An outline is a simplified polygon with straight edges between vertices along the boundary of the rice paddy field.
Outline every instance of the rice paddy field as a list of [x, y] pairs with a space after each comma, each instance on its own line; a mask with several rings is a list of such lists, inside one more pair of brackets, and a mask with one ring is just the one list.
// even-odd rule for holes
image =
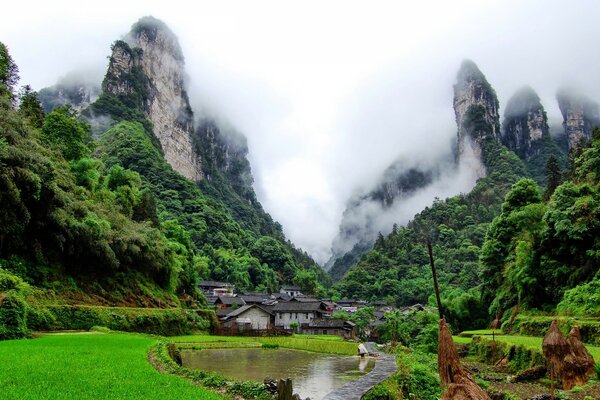
[[0, 341], [0, 396], [1, 400], [46, 399], [147, 399], [153, 400], [184, 399], [220, 400], [228, 398], [219, 394], [197, 386], [176, 376], [164, 375], [156, 371], [147, 359], [147, 351], [156, 342], [155, 338], [133, 334], [71, 333], [47, 335], [34, 339]]
[[337, 336], [313, 335], [296, 335], [284, 337], [242, 337], [197, 335], [190, 336], [178, 336], [169, 338], [169, 341], [178, 343], [183, 347], [208, 348], [260, 347], [264, 345], [276, 346], [284, 348], [309, 351], [342, 355], [356, 355], [358, 343], [348, 342]]

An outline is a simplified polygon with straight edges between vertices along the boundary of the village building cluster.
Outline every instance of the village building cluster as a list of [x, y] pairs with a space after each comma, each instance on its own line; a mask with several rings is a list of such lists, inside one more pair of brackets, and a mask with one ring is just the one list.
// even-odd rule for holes
[[253, 292], [236, 293], [234, 285], [226, 282], [206, 281], [201, 281], [199, 285], [206, 297], [209, 305], [215, 308], [219, 323], [219, 331], [223, 334], [263, 334], [267, 335], [276, 334], [297, 333], [319, 335], [335, 335], [348, 339], [355, 339], [358, 334], [354, 322], [332, 316], [338, 311], [343, 311], [351, 315], [363, 307], [372, 306], [375, 310], [375, 318], [372, 322], [370, 331], [376, 336], [376, 326], [383, 324], [385, 313], [395, 310], [385, 302], [379, 301], [370, 303], [363, 300], [346, 299], [334, 301], [330, 299], [318, 299], [303, 294], [300, 287], [294, 286], [282, 286], [279, 292], [270, 294]]

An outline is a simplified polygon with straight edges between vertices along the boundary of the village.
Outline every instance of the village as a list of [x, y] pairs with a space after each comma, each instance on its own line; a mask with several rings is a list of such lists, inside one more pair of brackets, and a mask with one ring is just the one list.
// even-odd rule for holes
[[[368, 302], [364, 300], [350, 299], [333, 300], [316, 298], [303, 294], [299, 286], [283, 285], [279, 292], [270, 294], [253, 292], [236, 293], [234, 285], [226, 282], [208, 281], [200, 281], [199, 286], [207, 299], [208, 306], [214, 308], [219, 321], [216, 333], [223, 335], [273, 336], [297, 334], [320, 335], [334, 335], [350, 340], [361, 339], [378, 340], [377, 327], [384, 323], [386, 314], [397, 310], [389, 305], [384, 301]], [[373, 313], [365, 329], [359, 332], [356, 325], [349, 317], [365, 307], [372, 307]], [[422, 310], [424, 306], [418, 304], [400, 309], [401, 313], [408, 313], [413, 310]]]

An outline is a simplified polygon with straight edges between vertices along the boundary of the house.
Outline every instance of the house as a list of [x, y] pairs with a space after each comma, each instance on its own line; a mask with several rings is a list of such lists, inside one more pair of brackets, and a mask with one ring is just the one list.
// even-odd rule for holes
[[281, 287], [280, 292], [280, 293], [285, 294], [286, 294], [291, 297], [295, 297], [300, 296], [302, 295], [301, 290], [301, 288], [297, 286], [293, 286], [285, 285]]
[[355, 325], [353, 322], [335, 318], [316, 318], [307, 324], [303, 324], [301, 328], [302, 333], [317, 335], [336, 335], [348, 339], [352, 339], [356, 338], [356, 330]]
[[240, 307], [246, 304], [244, 300], [242, 298], [234, 296], [219, 296], [215, 302], [214, 303], [216, 307], [221, 309], [226, 308], [235, 308]]
[[232, 311], [220, 318], [222, 324], [224, 328], [237, 328], [238, 331], [253, 330], [265, 330], [270, 329], [273, 325], [273, 314], [261, 306], [254, 304], [248, 304], [250, 305], [245, 305]]
[[199, 287], [203, 292], [207, 296], [220, 296], [227, 295], [232, 296], [234, 293], [234, 285], [226, 282], [210, 281], [199, 281]]
[[275, 327], [290, 329], [290, 324], [295, 323], [299, 326], [306, 323], [310, 323], [313, 319], [322, 317], [326, 310], [324, 303], [319, 301], [315, 302], [303, 302], [291, 301], [289, 302], [280, 302], [275, 305], [272, 310], [275, 316]]
[[283, 301], [287, 302], [291, 300], [292, 298], [292, 297], [285, 293], [274, 293], [270, 295], [272, 299], [278, 301]]
[[238, 296], [238, 297], [244, 300], [246, 304], [262, 304], [271, 300], [269, 295], [260, 293], [245, 293]]

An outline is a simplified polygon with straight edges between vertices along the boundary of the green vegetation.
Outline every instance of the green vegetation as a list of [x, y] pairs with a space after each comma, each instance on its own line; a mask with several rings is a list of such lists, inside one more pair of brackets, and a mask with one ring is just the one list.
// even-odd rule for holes
[[432, 353], [412, 352], [405, 348], [399, 347], [397, 351], [396, 361], [398, 366], [398, 372], [379, 384], [375, 386], [362, 398], [366, 400], [390, 400], [397, 399], [436, 400], [440, 398], [441, 393], [439, 377], [437, 373], [437, 360], [436, 355]]
[[147, 351], [156, 339], [130, 334], [66, 334], [62, 335], [47, 335], [34, 340], [14, 340], [0, 342], [0, 362], [11, 367], [0, 370], [0, 385], [3, 399], [37, 399], [41, 398], [56, 399], [137, 399], [200, 398], [208, 400], [225, 399], [221, 395], [196, 386], [177, 377], [159, 374], [148, 362]]
[[[2, 312], [21, 307], [21, 299], [30, 302], [155, 307], [202, 307], [204, 299], [197, 286], [199, 279], [229, 280], [239, 290], [275, 290], [283, 283], [297, 282], [308, 293], [322, 292], [325, 273], [305, 254], [286, 241], [280, 227], [262, 209], [250, 187], [234, 179], [250, 172], [244, 152], [237, 160], [244, 165], [233, 166], [226, 175], [210, 168], [213, 180], [199, 186], [176, 173], [163, 158], [162, 151], [143, 110], [153, 87], [137, 62], [125, 77], [108, 73], [103, 84], [105, 90], [96, 103], [84, 112], [94, 125], [94, 135], [90, 135], [90, 125], [82, 121], [69, 106], [61, 106], [44, 115], [36, 93], [27, 86], [21, 91], [19, 109], [14, 105], [14, 86], [18, 80], [17, 69], [3, 44], [0, 48], [0, 201], [3, 211], [0, 217], [0, 268], [21, 278], [33, 287], [32, 296], [15, 298], [16, 292], [7, 293]], [[117, 40], [112, 50], [126, 54], [135, 62], [142, 51]], [[120, 83], [131, 89], [117, 96], [110, 95], [109, 87]], [[62, 317], [41, 326], [69, 326]], [[103, 125], [97, 121], [110, 121]]]
[[516, 334], [531, 336], [537, 336], [541, 337], [545, 335], [552, 321], [557, 320], [558, 325], [565, 336], [575, 326], [579, 327], [583, 342], [591, 344], [600, 345], [600, 320], [596, 319], [591, 319], [572, 317], [565, 317], [534, 315], [524, 313], [515, 317], [512, 326], [510, 326], [510, 321], [506, 321], [503, 325], [503, 330]]
[[[426, 304], [433, 292], [433, 287], [426, 244], [427, 237], [433, 240], [433, 248], [446, 318], [457, 331], [487, 325], [488, 319], [487, 306], [483, 303], [478, 290], [474, 289], [481, 281], [478, 258], [489, 222], [499, 213], [502, 200], [512, 184], [525, 174], [525, 167], [515, 155], [491, 139], [484, 143], [484, 161], [489, 172], [487, 177], [479, 180], [475, 187], [469, 194], [456, 196], [445, 200], [436, 200], [431, 207], [427, 207], [404, 228], [395, 227], [387, 237], [382, 237], [376, 242], [373, 250], [363, 256], [336, 287], [342, 296], [372, 299], [382, 298], [393, 304], [400, 306], [418, 303]], [[431, 227], [437, 227], [433, 233]]]
[[[501, 214], [493, 221], [487, 234], [480, 258], [485, 279], [482, 286], [484, 299], [491, 304], [490, 310], [492, 314], [504, 315], [503, 320], [507, 320], [518, 308], [552, 309], [561, 301], [567, 289], [583, 285], [568, 292], [560, 309], [562, 313], [575, 315], [593, 311], [598, 300], [591, 291], [596, 287], [600, 244], [599, 225], [600, 210], [598, 195], [600, 189], [598, 167], [600, 163], [600, 130], [596, 129], [591, 143], [586, 147], [581, 148], [573, 160], [569, 179], [557, 187], [548, 202], [543, 202], [539, 190], [532, 180], [523, 180], [514, 185], [503, 204]], [[591, 296], [590, 306], [585, 305], [587, 291]]]
[[282, 348], [287, 348], [291, 349], [343, 355], [357, 355], [357, 344], [352, 342], [348, 342], [331, 337], [321, 338], [317, 336], [313, 338], [311, 335], [295, 335], [288, 337], [242, 337], [220, 336], [198, 335], [192, 335], [190, 336], [178, 336], [170, 338], [170, 342], [176, 343], [180, 348], [224, 348], [247, 347], [262, 347], [263, 344], [276, 345]]

